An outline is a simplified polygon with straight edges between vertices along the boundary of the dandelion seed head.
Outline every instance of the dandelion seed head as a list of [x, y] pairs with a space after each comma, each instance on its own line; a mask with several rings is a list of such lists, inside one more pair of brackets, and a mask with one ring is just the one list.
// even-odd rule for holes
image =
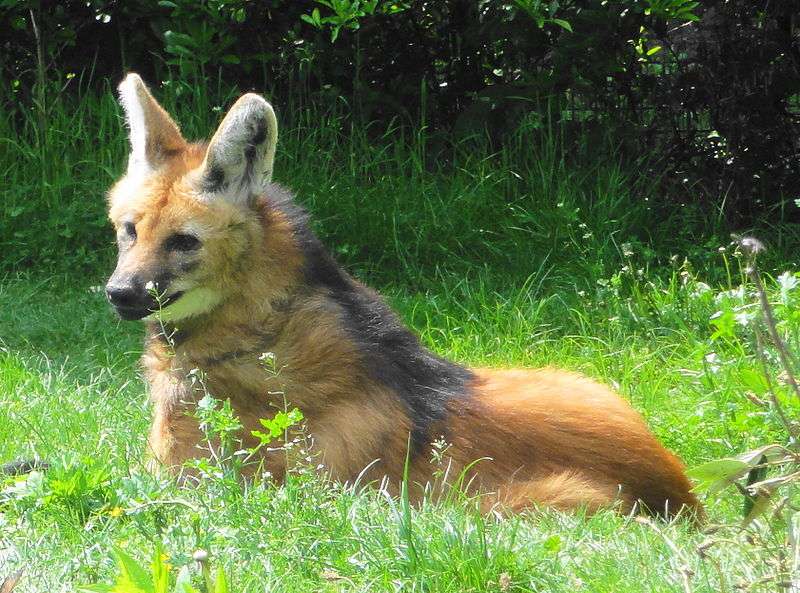
[[762, 242], [757, 239], [753, 237], [742, 237], [739, 242], [742, 249], [746, 253], [753, 255], [763, 252], [765, 248]]

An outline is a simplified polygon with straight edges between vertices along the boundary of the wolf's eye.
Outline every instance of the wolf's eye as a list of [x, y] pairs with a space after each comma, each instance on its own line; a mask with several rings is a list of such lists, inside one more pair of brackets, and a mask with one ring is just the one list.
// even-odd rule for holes
[[199, 239], [194, 235], [181, 233], [176, 233], [167, 238], [164, 245], [165, 249], [172, 251], [190, 251], [198, 249], [201, 243]]

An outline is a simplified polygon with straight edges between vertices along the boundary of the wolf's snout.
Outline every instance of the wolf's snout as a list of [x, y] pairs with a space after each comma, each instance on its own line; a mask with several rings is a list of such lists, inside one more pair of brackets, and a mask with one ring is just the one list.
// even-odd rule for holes
[[147, 315], [151, 311], [152, 305], [152, 298], [144, 286], [138, 286], [133, 283], [109, 283], [106, 287], [106, 295], [109, 302], [113, 305], [120, 317], [127, 320], [139, 319]]
[[126, 286], [114, 285], [106, 285], [106, 294], [108, 299], [111, 304], [117, 307], [134, 307], [142, 301], [142, 292], [131, 285]]

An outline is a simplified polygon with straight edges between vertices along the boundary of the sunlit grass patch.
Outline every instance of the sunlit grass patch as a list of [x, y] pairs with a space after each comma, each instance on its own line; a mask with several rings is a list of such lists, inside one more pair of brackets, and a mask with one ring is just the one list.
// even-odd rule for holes
[[[115, 575], [114, 545], [145, 566], [156, 544], [161, 545], [174, 571], [187, 567], [197, 584], [201, 574], [192, 553], [204, 549], [228, 577], [231, 591], [386, 590], [464, 591], [686, 591], [716, 591], [769, 578], [775, 573], [762, 550], [781, 545], [765, 533], [754, 538], [737, 531], [743, 500], [732, 491], [706, 501], [711, 522], [727, 526], [712, 536], [683, 523], [639, 522], [607, 511], [590, 518], [533, 510], [514, 517], [481, 515], [471, 500], [457, 497], [447, 504], [426, 504], [405, 514], [400, 503], [372, 487], [352, 488], [322, 480], [311, 467], [292, 474], [285, 486], [210, 477], [190, 486], [150, 475], [143, 463], [149, 410], [135, 363], [140, 348], [138, 327], [114, 320], [102, 296], [70, 279], [6, 278], [0, 291], [0, 391], [0, 452], [3, 460], [36, 455], [50, 459], [55, 467], [4, 483], [0, 506], [1, 542], [6, 570], [27, 567], [18, 591], [57, 590], [65, 584], [112, 583]], [[531, 282], [517, 287], [479, 274], [468, 280], [447, 273], [417, 291], [395, 283], [386, 288], [389, 298], [429, 347], [471, 365], [552, 365], [579, 370], [614, 385], [642, 411], [660, 438], [691, 465], [739, 452], [779, 435], [781, 425], [742, 396], [752, 359], [747, 343], [712, 337], [715, 326], [708, 321], [737, 305], [737, 292], [700, 287], [701, 279], [676, 272], [676, 282], [644, 277], [627, 287], [624, 278], [588, 297], [579, 291], [548, 294]]]

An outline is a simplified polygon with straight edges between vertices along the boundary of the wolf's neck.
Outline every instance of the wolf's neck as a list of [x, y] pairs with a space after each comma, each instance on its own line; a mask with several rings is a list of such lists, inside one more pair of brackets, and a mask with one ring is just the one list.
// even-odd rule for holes
[[434, 426], [446, 416], [450, 399], [466, 396], [470, 392], [473, 376], [470, 371], [429, 351], [377, 294], [351, 278], [334, 260], [305, 224], [294, 227], [293, 234], [302, 263], [291, 283], [276, 287], [268, 284], [271, 279], [258, 276], [235, 297], [205, 319], [187, 323], [175, 335], [180, 339], [182, 330], [187, 337], [179, 349], [200, 366], [212, 367], [241, 360], [252, 362], [260, 353], [273, 352], [279, 366], [286, 365], [295, 385], [318, 398], [358, 398], [373, 390], [390, 394], [406, 407], [412, 427], [412, 442], [418, 447], [429, 444]]
[[388, 390], [401, 400], [408, 411], [412, 424], [412, 441], [417, 448], [430, 442], [432, 427], [446, 415], [448, 403], [451, 399], [468, 395], [473, 375], [468, 369], [434, 354], [422, 345], [417, 337], [410, 331], [377, 293], [354, 280], [340, 268], [313, 235], [308, 241], [305, 251], [306, 270], [305, 281], [324, 293], [336, 315], [339, 328], [352, 344], [365, 372], [374, 383]]

